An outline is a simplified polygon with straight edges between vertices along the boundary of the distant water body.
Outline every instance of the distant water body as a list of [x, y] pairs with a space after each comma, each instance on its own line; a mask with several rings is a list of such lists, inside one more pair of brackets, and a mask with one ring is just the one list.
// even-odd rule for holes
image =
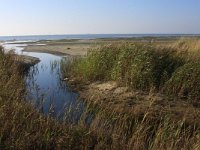
[[31, 41], [48, 40], [54, 40], [71, 39], [91, 39], [108, 38], [131, 38], [153, 37], [175, 37], [188, 36], [186, 37], [200, 36], [200, 34], [75, 34], [77, 35], [73, 34], [75, 35], [43, 35], [25, 36], [0, 36], [0, 41]]

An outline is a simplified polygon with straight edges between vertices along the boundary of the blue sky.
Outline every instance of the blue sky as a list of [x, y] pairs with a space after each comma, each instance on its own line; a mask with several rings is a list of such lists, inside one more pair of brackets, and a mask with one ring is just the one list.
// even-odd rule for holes
[[0, 36], [9, 35], [30, 35], [53, 34], [103, 34], [120, 33], [125, 34], [129, 33], [136, 34], [167, 33], [193, 33], [200, 34], [200, 0], [0, 0]]

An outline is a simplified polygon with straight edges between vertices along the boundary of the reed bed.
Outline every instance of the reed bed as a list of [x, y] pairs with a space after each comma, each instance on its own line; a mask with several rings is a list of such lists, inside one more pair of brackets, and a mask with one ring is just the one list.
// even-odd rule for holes
[[[155, 107], [152, 95], [156, 93], [168, 93], [170, 98], [169, 101], [177, 101], [182, 103], [182, 95], [186, 99], [196, 99], [195, 103], [199, 103], [199, 72], [197, 68], [199, 69], [199, 53], [193, 54], [194, 43], [192, 42], [191, 47], [186, 50], [179, 41], [169, 46], [157, 48], [152, 45], [146, 44], [125, 43], [105, 46], [91, 50], [85, 58], [76, 58], [66, 62], [62, 61], [62, 70], [68, 78], [73, 77], [82, 82], [86, 81], [91, 83], [96, 81], [105, 82], [110, 80], [115, 81], [121, 86], [128, 86], [131, 91], [139, 90], [149, 94], [148, 104], [143, 111], [130, 106], [130, 101], [133, 106], [136, 100], [142, 102], [142, 98], [139, 100], [137, 95], [128, 100], [128, 105], [121, 105], [125, 102], [116, 101], [111, 95], [103, 99], [98, 95], [87, 97], [87, 107], [81, 118], [77, 124], [71, 124], [68, 122], [59, 122], [52, 118], [41, 114], [30, 104], [24, 100], [24, 82], [22, 73], [17, 64], [13, 61], [12, 56], [3, 52], [3, 47], [0, 51], [0, 145], [0, 149], [153, 149], [183, 149], [187, 150], [192, 149], [196, 150], [200, 149], [200, 127], [197, 120], [194, 116], [198, 116], [200, 112], [198, 105], [194, 108], [190, 102], [186, 103], [191, 109], [191, 120], [186, 118], [184, 114], [179, 117], [173, 117], [177, 112], [174, 107], [167, 106], [171, 103], [166, 102], [165, 106], [168, 110]], [[195, 52], [198, 51], [198, 46], [195, 46]]]

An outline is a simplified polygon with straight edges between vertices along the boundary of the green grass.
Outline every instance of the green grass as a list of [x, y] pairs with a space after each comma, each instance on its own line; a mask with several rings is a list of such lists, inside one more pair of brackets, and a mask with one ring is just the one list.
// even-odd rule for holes
[[[173, 44], [165, 46], [158, 46], [154, 44], [142, 43], [126, 43], [111, 45], [104, 46], [94, 49], [96, 48], [90, 50], [85, 58], [77, 59], [70, 64], [64, 65], [63, 70], [72, 76], [79, 79], [81, 81], [91, 81], [89, 82], [98, 81], [116, 81], [123, 86], [127, 86], [133, 89], [148, 91], [152, 89], [156, 89], [158, 91], [164, 89], [165, 93], [175, 94], [177, 95], [181, 93], [187, 93], [184, 88], [184, 86], [190, 89], [190, 91], [196, 92], [196, 94], [188, 93], [192, 97], [198, 97], [199, 88], [197, 84], [200, 82], [198, 70], [199, 70], [198, 63], [200, 60], [200, 44], [199, 39], [180, 39]], [[183, 66], [182, 70], [181, 72], [179, 68]], [[193, 65], [190, 63], [197, 62]], [[175, 82], [177, 85], [176, 87]]]
[[149, 44], [132, 44], [126, 43], [124, 44], [103, 46], [102, 48], [93, 49], [88, 53], [87, 57], [74, 62], [70, 67], [71, 74], [83, 80], [94, 81], [102, 81], [113, 80], [117, 81], [122, 84], [130, 87], [135, 89], [146, 90], [153, 88], [159, 89], [161, 85], [163, 85], [165, 81], [169, 79], [171, 75], [177, 68], [183, 64], [183, 60], [174, 57], [174, 51], [169, 49], [163, 49], [161, 51]]
[[190, 100], [199, 99], [200, 99], [200, 62], [191, 62], [193, 63], [188, 63], [176, 70], [173, 74], [169, 81], [165, 84], [164, 91], [168, 93], [168, 94], [172, 94], [180, 97], [189, 98]]

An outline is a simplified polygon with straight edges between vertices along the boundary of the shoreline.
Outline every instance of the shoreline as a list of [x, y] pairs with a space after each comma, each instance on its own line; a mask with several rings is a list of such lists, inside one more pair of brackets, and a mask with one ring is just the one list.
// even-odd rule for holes
[[17, 62], [26, 69], [27, 68], [28, 68], [37, 64], [41, 61], [39, 58], [31, 56], [23, 55], [14, 55], [14, 60]]
[[[148, 37], [144, 38], [113, 38], [89, 39], [75, 39], [55, 40], [44, 40], [33, 42], [26, 43], [27, 45], [24, 49], [23, 51], [28, 52], [35, 52], [48, 53], [60, 56], [66, 55], [77, 56], [83, 56], [87, 55], [88, 50], [94, 47], [96, 47], [104, 45], [108, 45], [113, 44], [130, 42], [131, 43], [139, 43], [137, 42], [145, 43], [149, 43], [153, 41], [151, 40], [156, 40], [156, 43], [163, 44], [165, 45], [170, 43], [175, 40], [173, 39], [175, 38], [170, 38], [170, 39], [166, 37], [165, 38], [153, 37]], [[20, 44], [24, 44], [24, 43], [20, 43]]]
[[70, 55], [69, 56], [71, 55], [66, 53], [55, 51], [51, 51], [45, 50], [47, 51], [43, 50], [23, 50], [23, 52], [28, 52], [39, 53], [43, 53], [52, 54], [53, 55], [62, 57], [66, 56]]
[[29, 43], [26, 47], [25, 46], [23, 51], [26, 52], [32, 52], [43, 53], [47, 53], [59, 56], [63, 56], [67, 55], [74, 56], [83, 56], [87, 54], [89, 48], [91, 47], [92, 41], [89, 40], [89, 44], [87, 39], [86, 41], [80, 40], [71, 40], [57, 41], [53, 40], [55, 41], [40, 41], [30, 44]]
[[83, 56], [87, 55], [88, 50], [94, 47], [105, 45], [130, 42], [131, 43], [151, 43], [153, 42], [157, 44], [164, 45], [169, 44], [173, 42], [175, 37], [170, 37], [172, 38], [166, 37], [146, 37], [142, 38], [140, 37], [134, 38], [109, 38], [89, 39], [71, 39], [53, 40], [49, 40], [29, 41], [20, 41], [10, 42], [10, 44], [26, 44], [23, 51], [27, 52], [47, 53], [59, 56], [63, 56], [67, 55], [74, 56]]

